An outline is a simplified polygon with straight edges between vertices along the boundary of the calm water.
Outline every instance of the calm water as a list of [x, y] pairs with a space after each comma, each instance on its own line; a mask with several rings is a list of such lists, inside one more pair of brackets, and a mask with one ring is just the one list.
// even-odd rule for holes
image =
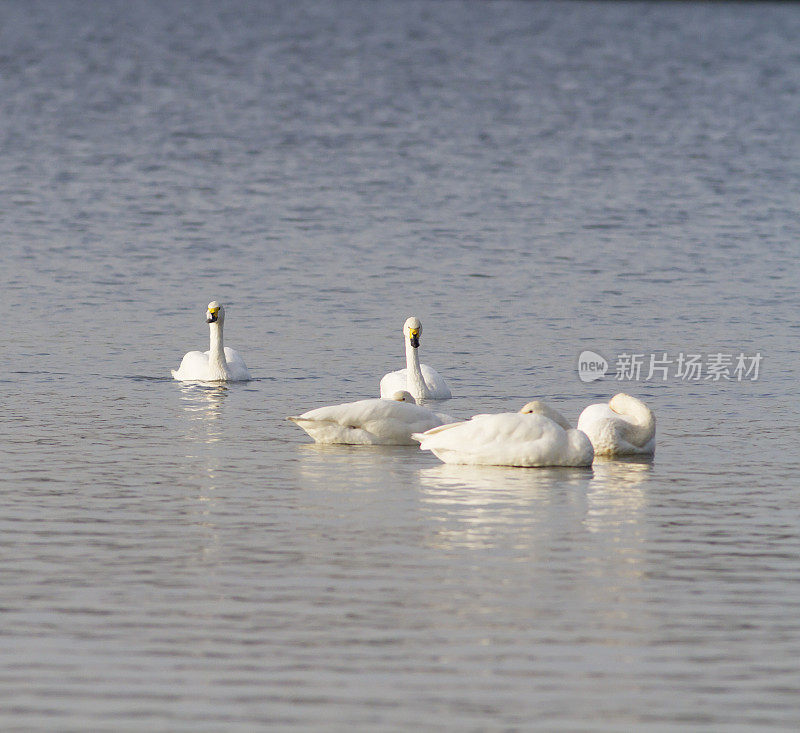
[[[0, 724], [3, 730], [245, 731], [260, 727], [339, 730], [797, 730], [800, 725], [800, 504], [798, 489], [798, 242], [800, 238], [800, 7], [793, 5], [421, 2], [223, 3], [21, 2], [0, 3], [0, 270], [6, 338], [0, 461]], [[659, 418], [658, 454], [652, 463], [596, 462], [592, 470], [457, 469], [415, 449], [317, 448], [284, 416], [321, 405], [376, 395], [379, 376], [403, 365], [402, 322], [413, 312], [424, 322], [423, 358], [446, 375], [456, 397], [441, 407], [461, 418], [546, 398], [574, 421], [583, 407], [623, 388], [647, 400]], [[759, 380], [579, 381], [575, 361], [584, 348], [612, 358], [623, 352], [763, 354]], [[184, 352], [207, 345], [204, 308], [214, 298], [227, 304], [226, 342], [242, 352], [255, 381], [219, 388], [181, 385], [168, 377]]]

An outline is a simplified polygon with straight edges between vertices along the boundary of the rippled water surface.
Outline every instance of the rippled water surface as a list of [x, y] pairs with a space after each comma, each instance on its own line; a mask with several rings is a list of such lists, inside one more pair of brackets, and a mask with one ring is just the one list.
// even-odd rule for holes
[[[251, 730], [264, 727], [339, 730], [797, 730], [800, 726], [800, 504], [798, 489], [798, 242], [800, 238], [800, 6], [721, 4], [398, 2], [19, 2], [0, 4], [0, 277], [5, 335], [0, 490], [0, 724], [3, 730]], [[413, 312], [424, 322], [423, 359], [445, 374], [456, 396], [441, 407], [455, 416], [516, 409], [531, 398], [547, 399], [574, 422], [583, 407], [625, 389], [648, 401], [658, 417], [658, 451], [654, 462], [596, 462], [591, 469], [453, 468], [416, 449], [317, 447], [284, 416], [322, 405], [376, 395], [380, 375], [403, 365], [402, 322]], [[604, 354], [763, 354], [758, 380], [578, 380], [577, 356], [585, 348]], [[179, 384], [168, 377], [183, 353], [208, 343], [203, 309], [212, 298], [227, 304], [226, 343], [242, 352], [255, 380], [222, 387]]]

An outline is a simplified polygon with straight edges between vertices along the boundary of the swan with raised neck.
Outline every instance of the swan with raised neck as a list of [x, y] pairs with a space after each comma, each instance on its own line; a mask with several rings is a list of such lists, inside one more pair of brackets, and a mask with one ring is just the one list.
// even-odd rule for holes
[[215, 300], [208, 304], [206, 315], [206, 322], [209, 326], [210, 347], [207, 352], [191, 351], [184, 356], [178, 370], [172, 370], [172, 377], [182, 381], [245, 381], [250, 379], [250, 374], [241, 356], [234, 349], [224, 346], [223, 330], [225, 317], [225, 308]]
[[225, 308], [216, 301], [212, 301], [208, 306], [206, 317], [206, 321], [209, 325], [210, 337], [210, 344], [208, 364], [209, 372], [209, 379], [215, 381], [229, 381], [231, 373], [227, 365], [224, 350], [223, 330], [225, 315]]
[[386, 374], [380, 381], [380, 397], [385, 398], [391, 398], [394, 392], [401, 390], [408, 390], [416, 400], [425, 399], [447, 399], [452, 396], [446, 381], [431, 367], [420, 362], [419, 353], [420, 340], [422, 333], [422, 325], [417, 317], [411, 316], [405, 321], [403, 329], [406, 359], [406, 368]]

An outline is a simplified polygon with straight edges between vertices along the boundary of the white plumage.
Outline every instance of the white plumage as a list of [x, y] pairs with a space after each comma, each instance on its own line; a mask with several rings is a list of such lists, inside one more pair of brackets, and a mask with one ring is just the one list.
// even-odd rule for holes
[[170, 371], [175, 379], [183, 381], [246, 381], [251, 379], [247, 366], [241, 356], [234, 349], [223, 346], [223, 328], [225, 313], [224, 307], [213, 300], [208, 306], [206, 317], [210, 330], [210, 350], [205, 352], [191, 351], [185, 354], [178, 369]]
[[468, 421], [448, 424], [411, 436], [420, 442], [420, 449], [431, 451], [444, 462], [456, 464], [532, 467], [555, 466], [590, 466], [594, 455], [591, 443], [584, 433], [571, 427], [560, 413], [538, 401], [527, 403], [518, 413], [507, 413], [476, 415]]
[[585, 408], [579, 417], [578, 426], [591, 440], [596, 456], [652, 455], [655, 451], [655, 438], [656, 426], [654, 413], [640, 400], [625, 393], [618, 393], [607, 403], [594, 404]]
[[416, 404], [412, 395], [406, 391], [398, 391], [390, 399], [374, 398], [318, 408], [289, 418], [309, 434], [318, 443], [327, 444], [374, 445], [413, 445], [412, 433], [426, 430], [453, 420], [450, 416], [435, 412]]
[[445, 380], [430, 366], [420, 363], [418, 354], [419, 342], [422, 331], [421, 322], [415, 317], [411, 317], [406, 320], [403, 328], [407, 368], [388, 373], [380, 380], [380, 394], [382, 398], [388, 398], [397, 391], [405, 390], [411, 393], [416, 400], [425, 399], [451, 399], [451, 392]]

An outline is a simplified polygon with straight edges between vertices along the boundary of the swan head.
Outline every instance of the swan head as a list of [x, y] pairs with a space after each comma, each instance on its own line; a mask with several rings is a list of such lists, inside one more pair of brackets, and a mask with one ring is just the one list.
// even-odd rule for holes
[[549, 408], [542, 401], [534, 400], [525, 404], [519, 411], [520, 414], [544, 414]]
[[224, 307], [216, 301], [212, 301], [208, 306], [206, 316], [206, 322], [210, 324], [219, 322], [221, 324], [224, 320]]
[[520, 409], [519, 414], [538, 414], [548, 418], [557, 424], [565, 430], [571, 429], [569, 422], [556, 410], [539, 400], [535, 400], [527, 403]]
[[403, 328], [404, 334], [409, 340], [412, 347], [417, 348], [419, 347], [419, 341], [422, 331], [421, 323], [417, 317], [409, 317], [406, 321]]
[[393, 393], [391, 399], [395, 401], [402, 402], [407, 402], [412, 404], [416, 404], [416, 400], [410, 392], [404, 390], [400, 390]]

